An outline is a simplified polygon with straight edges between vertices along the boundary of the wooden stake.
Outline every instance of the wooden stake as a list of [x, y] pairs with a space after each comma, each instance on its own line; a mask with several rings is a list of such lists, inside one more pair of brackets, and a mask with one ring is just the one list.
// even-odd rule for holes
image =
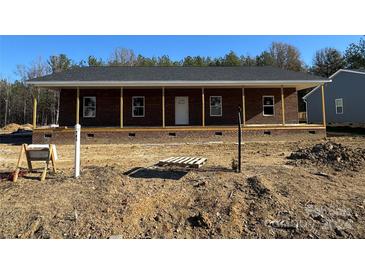
[[50, 145], [52, 149], [51, 158], [52, 166], [54, 174], [56, 171], [56, 167], [55, 154], [53, 149], [53, 145]]
[[[52, 163], [54, 158], [53, 153], [53, 145], [51, 144], [49, 144], [49, 152], [48, 159], [46, 160], [44, 169], [41, 175], [40, 180], [43, 181], [45, 180], [48, 169], [49, 163], [49, 161], [52, 161]], [[54, 167], [53, 165], [53, 170], [55, 170]]]
[[322, 103], [322, 110], [323, 122], [323, 126], [326, 127], [326, 120], [325, 105], [324, 87], [324, 85], [321, 86]]
[[282, 123], [284, 126], [286, 122], [285, 117], [285, 103], [284, 90], [282, 86], [281, 88], [281, 94], [282, 110]]
[[31, 172], [33, 171], [32, 166], [32, 165], [31, 161], [29, 157], [29, 153], [27, 149], [27, 145], [25, 145], [24, 149], [25, 153], [28, 166], [29, 171]]
[[13, 178], [13, 182], [16, 182], [17, 181], [20, 170], [20, 166], [23, 156], [24, 152], [25, 154], [26, 148], [26, 144], [23, 144], [21, 147], [20, 153], [18, 159], [15, 171]]
[[241, 123], [242, 125], [241, 116], [241, 109], [242, 108], [238, 107], [238, 167], [237, 172], [241, 173], [241, 139], [242, 141], [241, 133], [242, 135], [241, 128]]

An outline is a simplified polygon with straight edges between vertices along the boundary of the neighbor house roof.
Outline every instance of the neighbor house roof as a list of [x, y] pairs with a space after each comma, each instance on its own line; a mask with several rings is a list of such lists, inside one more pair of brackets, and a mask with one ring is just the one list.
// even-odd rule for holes
[[[330, 76], [329, 75], [329, 79], [332, 79], [337, 75], [342, 72], [358, 74], [361, 74], [365, 76], [365, 70], [359, 69], [340, 69], [336, 72]], [[312, 90], [307, 94], [304, 96], [303, 97], [304, 100], [312, 94], [317, 90], [319, 89], [319, 86], [318, 86]]]
[[216, 85], [220, 84], [224, 85], [257, 84], [309, 84], [313, 86], [330, 81], [326, 79], [306, 73], [290, 71], [268, 66], [260, 67], [245, 67], [241, 66], [229, 67], [137, 67], [115, 66], [102, 66], [100, 67], [85, 67], [77, 68], [29, 80], [27, 83], [38, 86], [101, 86], [142, 86], [140, 85], [154, 86], [201, 85]]

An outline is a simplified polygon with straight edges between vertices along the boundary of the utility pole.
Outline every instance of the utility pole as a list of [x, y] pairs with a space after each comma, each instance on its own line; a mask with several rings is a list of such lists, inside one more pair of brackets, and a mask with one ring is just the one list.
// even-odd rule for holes
[[241, 116], [241, 108], [242, 107], [238, 106], [238, 168], [237, 172], [240, 173], [241, 171], [241, 132], [241, 123], [242, 125]]

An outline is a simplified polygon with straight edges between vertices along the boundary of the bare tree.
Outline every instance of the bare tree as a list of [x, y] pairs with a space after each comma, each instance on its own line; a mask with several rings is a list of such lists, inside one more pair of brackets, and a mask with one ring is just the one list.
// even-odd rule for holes
[[133, 66], [137, 64], [137, 58], [133, 50], [125, 48], [116, 48], [112, 53], [109, 59], [109, 65], [131, 66]]
[[[9, 108], [10, 90], [10, 84], [6, 79], [2, 79], [1, 81], [0, 79], [0, 92], [2, 100], [4, 103], [4, 113], [3, 111], [4, 119], [4, 124], [5, 126], [8, 122], [9, 112]], [[0, 104], [1, 106], [1, 101]]]
[[286, 69], [288, 70], [299, 71], [303, 70], [303, 61], [301, 60], [300, 51], [295, 47], [291, 45], [285, 43], [279, 42], [273, 42], [270, 47], [269, 52], [273, 60], [274, 65], [280, 68]]
[[[42, 124], [44, 124], [49, 120], [45, 118], [45, 109], [49, 108], [49, 101], [48, 97], [54, 95], [50, 93], [49, 90], [45, 90], [42, 92], [38, 92], [36, 91], [38, 90], [33, 87], [28, 87], [29, 92], [35, 96], [37, 97], [38, 104], [40, 112], [42, 113], [40, 121], [38, 116], [37, 123], [39, 122]], [[27, 72], [27, 79], [31, 79], [43, 76], [49, 74], [51, 71], [51, 69], [44, 60], [40, 57], [31, 63], [30, 67], [28, 67]]]

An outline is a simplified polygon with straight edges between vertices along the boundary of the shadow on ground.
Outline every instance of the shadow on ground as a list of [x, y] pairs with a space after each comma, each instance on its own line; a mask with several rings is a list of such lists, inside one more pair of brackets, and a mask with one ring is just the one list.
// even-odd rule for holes
[[172, 180], [179, 180], [183, 177], [188, 173], [188, 171], [172, 170], [155, 169], [153, 168], [136, 167], [124, 173], [124, 175], [126, 175], [132, 178], [144, 178], [148, 179], [153, 178], [167, 179]]
[[365, 134], [365, 128], [359, 128], [344, 126], [339, 127], [335, 127], [327, 126], [327, 135], [328, 137], [347, 136], [364, 136]]
[[206, 168], [195, 168], [191, 169], [187, 168], [180, 168], [176, 167], [172, 168], [171, 167], [165, 168], [163, 167], [153, 166], [148, 168], [142, 167], [135, 167], [122, 174], [128, 176], [132, 178], [144, 178], [148, 179], [155, 178], [175, 180], [179, 180], [186, 175], [189, 171], [200, 172], [236, 172], [233, 170], [225, 167], [217, 166]]

